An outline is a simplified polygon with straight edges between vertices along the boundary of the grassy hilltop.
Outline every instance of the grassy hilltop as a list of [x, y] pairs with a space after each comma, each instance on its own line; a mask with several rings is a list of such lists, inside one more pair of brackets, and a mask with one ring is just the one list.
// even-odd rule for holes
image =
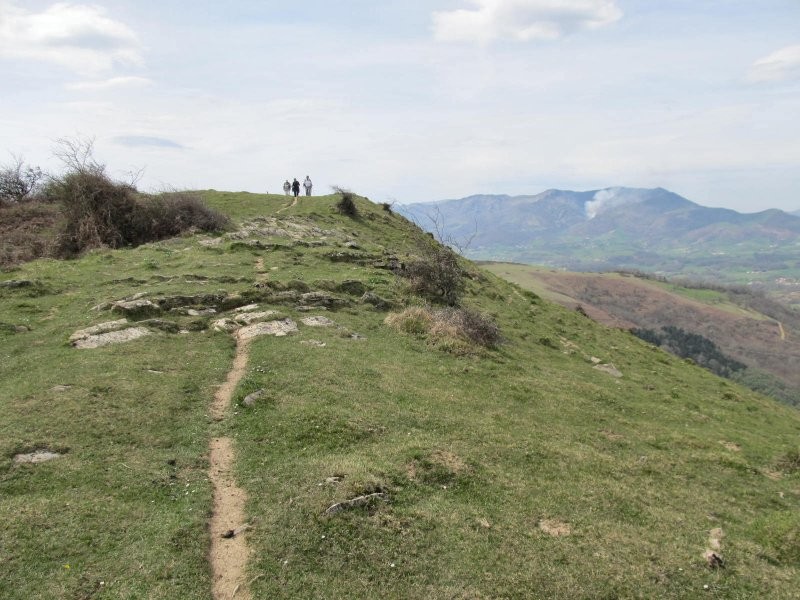
[[[283, 196], [205, 191], [205, 202], [230, 216], [235, 226], [228, 235], [188, 235], [130, 249], [93, 251], [73, 261], [38, 260], [0, 276], [0, 598], [211, 598], [208, 533], [213, 491], [208, 476], [208, 440], [222, 435], [235, 439], [237, 481], [247, 494], [248, 581], [252, 598], [796, 598], [800, 589], [800, 413], [679, 360], [623, 332], [606, 328], [466, 263], [461, 305], [495, 320], [505, 341], [495, 349], [461, 337], [457, 327], [432, 328], [421, 308], [427, 303], [396, 267], [412, 264], [430, 239], [402, 217], [360, 198], [356, 219], [336, 212], [337, 195], [303, 199], [294, 207]], [[246, 370], [226, 419], [217, 422], [210, 413], [211, 399], [231, 368], [235, 340], [212, 325], [249, 302], [299, 324], [296, 335], [253, 339]], [[127, 316], [148, 333], [135, 341], [91, 349], [74, 348], [68, 340], [76, 330], [121, 318], [111, 304], [140, 294], [157, 304]], [[60, 454], [54, 461], [22, 465], [15, 457], [40, 449]], [[335, 325], [315, 328], [300, 323], [308, 316], [326, 316]], [[330, 512], [333, 505], [368, 495], [370, 502]], [[246, 395], [263, 390], [251, 407], [241, 404]], [[723, 558], [724, 566], [708, 564], [710, 550]]]

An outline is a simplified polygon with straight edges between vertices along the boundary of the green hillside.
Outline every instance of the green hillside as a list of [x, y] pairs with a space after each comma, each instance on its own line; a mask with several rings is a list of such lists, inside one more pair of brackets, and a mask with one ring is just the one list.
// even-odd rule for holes
[[[459, 336], [459, 327], [426, 322], [425, 300], [402, 272], [430, 248], [430, 238], [402, 217], [357, 198], [358, 218], [336, 212], [337, 195], [302, 200], [294, 207], [282, 196], [204, 192], [205, 202], [232, 217], [236, 230], [220, 236], [190, 235], [125, 250], [98, 250], [72, 261], [38, 260], [0, 276], [0, 598], [211, 598], [214, 579], [208, 557], [213, 551], [208, 528], [214, 505], [208, 446], [214, 439], [233, 440], [236, 482], [246, 497], [241, 525], [230, 542], [245, 540], [249, 560], [235, 598], [797, 598], [800, 582], [800, 413], [677, 359], [621, 331], [609, 329], [464, 262], [463, 306], [495, 319], [505, 340], [496, 349]], [[237, 354], [234, 334], [213, 328], [218, 320], [260, 313], [254, 322], [293, 323], [297, 331], [281, 337], [266, 335], [248, 341], [245, 370], [229, 408], [219, 415], [211, 408]], [[143, 337], [121, 344], [81, 349], [70, 344], [74, 331], [126, 317]], [[31, 464], [19, 457], [39, 450], [58, 454], [57, 459]], [[141, 294], [139, 304], [112, 307]]]

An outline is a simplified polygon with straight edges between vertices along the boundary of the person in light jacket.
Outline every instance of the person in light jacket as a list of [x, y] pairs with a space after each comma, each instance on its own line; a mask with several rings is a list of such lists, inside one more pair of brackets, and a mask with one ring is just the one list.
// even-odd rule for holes
[[309, 176], [307, 175], [303, 183], [306, 192], [306, 196], [311, 196], [312, 189], [313, 185], [311, 180]]
[[283, 187], [283, 189], [286, 196], [289, 196], [291, 189], [291, 184], [288, 180], [288, 179], [284, 182]]

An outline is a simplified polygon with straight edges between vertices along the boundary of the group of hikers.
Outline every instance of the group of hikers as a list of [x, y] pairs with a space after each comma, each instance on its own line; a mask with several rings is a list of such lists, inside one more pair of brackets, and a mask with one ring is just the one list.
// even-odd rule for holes
[[[288, 179], [287, 179], [283, 185], [283, 189], [286, 196], [288, 196], [291, 191], [296, 199], [299, 196], [301, 185], [299, 181], [295, 178], [291, 184]], [[302, 185], [304, 188], [307, 196], [311, 196], [313, 184], [309, 176], [307, 175]]]

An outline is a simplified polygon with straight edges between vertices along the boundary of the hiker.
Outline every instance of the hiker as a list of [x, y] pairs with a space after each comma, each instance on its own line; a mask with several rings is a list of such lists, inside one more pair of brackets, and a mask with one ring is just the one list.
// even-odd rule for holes
[[312, 189], [313, 185], [311, 180], [309, 176], [307, 175], [303, 183], [306, 192], [306, 196], [311, 196]]
[[283, 189], [286, 196], [289, 196], [292, 187], [290, 183], [287, 178], [283, 185]]
[[291, 188], [295, 198], [299, 197], [300, 189], [300, 185], [299, 181], [295, 178], [294, 179]]

